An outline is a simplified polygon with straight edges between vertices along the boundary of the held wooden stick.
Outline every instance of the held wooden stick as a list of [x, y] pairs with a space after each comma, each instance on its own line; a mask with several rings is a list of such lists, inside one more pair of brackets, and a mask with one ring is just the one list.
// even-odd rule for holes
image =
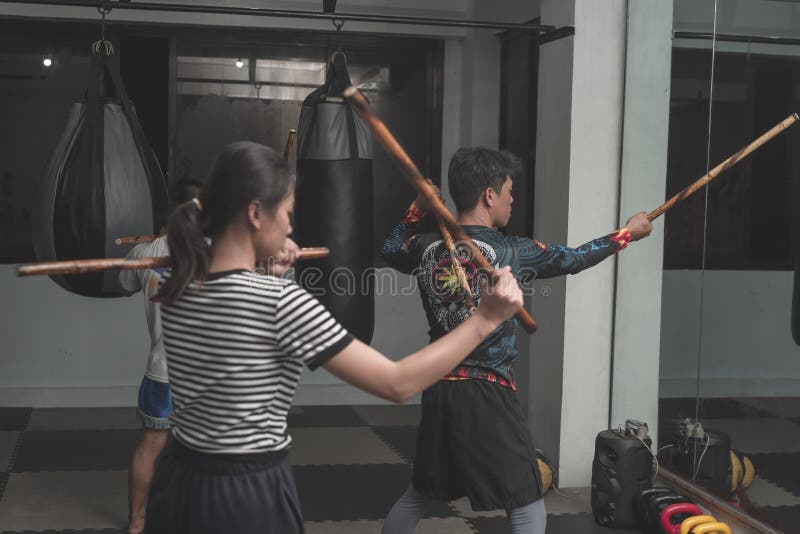
[[[445, 206], [434, 190], [426, 181], [416, 166], [382, 121], [372, 114], [366, 101], [363, 96], [356, 88], [351, 86], [344, 90], [343, 95], [359, 114], [386, 151], [396, 161], [410, 183], [417, 193], [423, 196], [436, 215], [440, 216], [443, 222], [457, 240], [469, 248], [474, 262], [482, 269], [490, 272], [494, 270], [477, 247], [467, 235], [453, 216]], [[516, 318], [528, 333], [534, 333], [537, 328], [536, 323], [524, 308], [520, 308], [516, 314]]]
[[[168, 267], [171, 263], [169, 255], [159, 257], [149, 257], [137, 259], [109, 258], [74, 260], [43, 262], [18, 266], [16, 270], [17, 276], [82, 274], [110, 270], [148, 269], [164, 267]], [[298, 260], [313, 260], [327, 257], [330, 251], [327, 247], [300, 248]]]
[[291, 154], [291, 150], [295, 141], [296, 136], [297, 132], [295, 129], [290, 129], [289, 132], [283, 154], [284, 160], [288, 160]]
[[146, 235], [121, 237], [114, 240], [116, 245], [129, 244], [135, 244], [153, 241], [154, 240], [162, 236], [164, 234], [150, 234]]
[[451, 258], [451, 263], [456, 274], [459, 283], [464, 293], [465, 297], [470, 313], [474, 313], [478, 309], [475, 305], [471, 289], [464, 270], [459, 258], [457, 249], [450, 233], [439, 215], [435, 216], [440, 231]]
[[798, 114], [794, 113], [766, 132], [748, 145], [741, 149], [718, 165], [705, 175], [683, 190], [671, 198], [666, 202], [648, 214], [647, 218], [651, 221], [658, 217], [668, 210], [676, 204], [691, 195], [722, 173], [732, 167], [751, 153], [782, 132], [799, 120]]

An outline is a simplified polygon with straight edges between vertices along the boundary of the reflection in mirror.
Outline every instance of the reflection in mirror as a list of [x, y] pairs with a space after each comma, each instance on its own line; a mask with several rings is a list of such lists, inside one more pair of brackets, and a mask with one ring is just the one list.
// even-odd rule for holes
[[[700, 358], [699, 346], [702, 310], [702, 283], [705, 240], [706, 192], [705, 188], [665, 213], [664, 268], [662, 299], [662, 324], [659, 405], [659, 462], [685, 478], [694, 479], [695, 449], [683, 434], [696, 428], [694, 423], [698, 418], [698, 397]], [[670, 97], [670, 116], [666, 198], [670, 198], [707, 172], [710, 167], [711, 116], [714, 105], [712, 82], [715, 68], [714, 39], [717, 8], [715, 1], [685, 2], [675, 1], [674, 17], [675, 31], [691, 32], [710, 37], [706, 40], [674, 39], [673, 46]]]
[[[796, 532], [800, 523], [800, 351], [793, 337], [793, 321], [798, 318], [795, 278], [798, 255], [798, 235], [800, 164], [797, 155], [800, 128], [795, 126], [769, 143], [708, 187], [707, 195], [699, 195], [666, 217], [664, 313], [662, 336], [660, 434], [661, 458], [676, 471], [765, 523], [786, 532]], [[800, 108], [800, 32], [792, 21], [800, 17], [800, 4], [765, 0], [718, 1], [712, 33], [686, 23], [688, 4], [677, 0], [673, 57], [668, 184], [668, 195], [704, 172], [698, 165], [713, 166]]]

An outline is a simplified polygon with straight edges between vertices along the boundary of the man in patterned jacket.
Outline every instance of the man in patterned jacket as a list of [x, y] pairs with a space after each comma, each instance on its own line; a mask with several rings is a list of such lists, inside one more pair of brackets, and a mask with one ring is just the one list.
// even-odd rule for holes
[[[383, 528], [383, 534], [411, 533], [432, 501], [451, 501], [467, 495], [474, 511], [505, 509], [514, 533], [545, 533], [546, 516], [535, 450], [516, 393], [513, 366], [516, 356], [516, 325], [513, 319], [500, 326], [462, 364], [422, 394], [422, 413], [411, 485], [390, 511]], [[509, 265], [521, 282], [579, 272], [624, 249], [629, 242], [646, 237], [653, 229], [644, 212], [632, 216], [622, 229], [575, 248], [547, 244], [524, 237], [504, 235], [496, 229], [507, 226], [513, 201], [511, 177], [519, 171], [519, 160], [510, 153], [481, 148], [461, 149], [456, 152], [449, 165], [449, 189], [458, 211], [458, 221], [490, 264], [497, 268]], [[446, 334], [470, 315], [467, 296], [459, 283], [447, 248], [439, 233], [418, 234], [427, 207], [419, 196], [384, 242], [382, 254], [392, 267], [416, 277], [430, 328], [431, 342]], [[466, 247], [456, 247], [474, 301], [479, 300], [480, 275]]]

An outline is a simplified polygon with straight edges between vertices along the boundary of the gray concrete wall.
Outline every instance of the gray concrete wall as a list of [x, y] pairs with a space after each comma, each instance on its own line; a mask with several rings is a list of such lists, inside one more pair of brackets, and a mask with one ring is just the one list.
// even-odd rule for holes
[[[144, 372], [149, 345], [141, 295], [115, 299], [92, 299], [66, 292], [47, 277], [17, 278], [12, 265], [2, 265], [0, 269], [0, 318], [2, 346], [0, 350], [0, 406], [135, 406], [139, 382]], [[404, 296], [381, 295], [376, 298], [376, 325], [372, 345], [390, 357], [397, 358], [427, 344], [427, 325], [416, 293]], [[342, 382], [323, 370], [304, 373], [296, 398], [297, 404], [383, 403]], [[413, 283], [409, 276], [399, 275], [399, 287], [411, 287]]]

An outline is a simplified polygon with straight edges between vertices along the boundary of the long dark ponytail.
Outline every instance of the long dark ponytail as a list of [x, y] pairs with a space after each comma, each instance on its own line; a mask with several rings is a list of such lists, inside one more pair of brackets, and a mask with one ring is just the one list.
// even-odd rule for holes
[[160, 302], [170, 304], [179, 298], [190, 283], [206, 280], [211, 260], [211, 249], [207, 238], [213, 240], [223, 232], [243, 208], [256, 199], [266, 210], [274, 210], [290, 191], [293, 186], [293, 179], [288, 166], [282, 155], [270, 148], [256, 143], [243, 141], [227, 145], [217, 159], [210, 175], [202, 189], [197, 200], [191, 200], [176, 207], [169, 219], [167, 228], [168, 244], [172, 261], [172, 272], [159, 293]]

